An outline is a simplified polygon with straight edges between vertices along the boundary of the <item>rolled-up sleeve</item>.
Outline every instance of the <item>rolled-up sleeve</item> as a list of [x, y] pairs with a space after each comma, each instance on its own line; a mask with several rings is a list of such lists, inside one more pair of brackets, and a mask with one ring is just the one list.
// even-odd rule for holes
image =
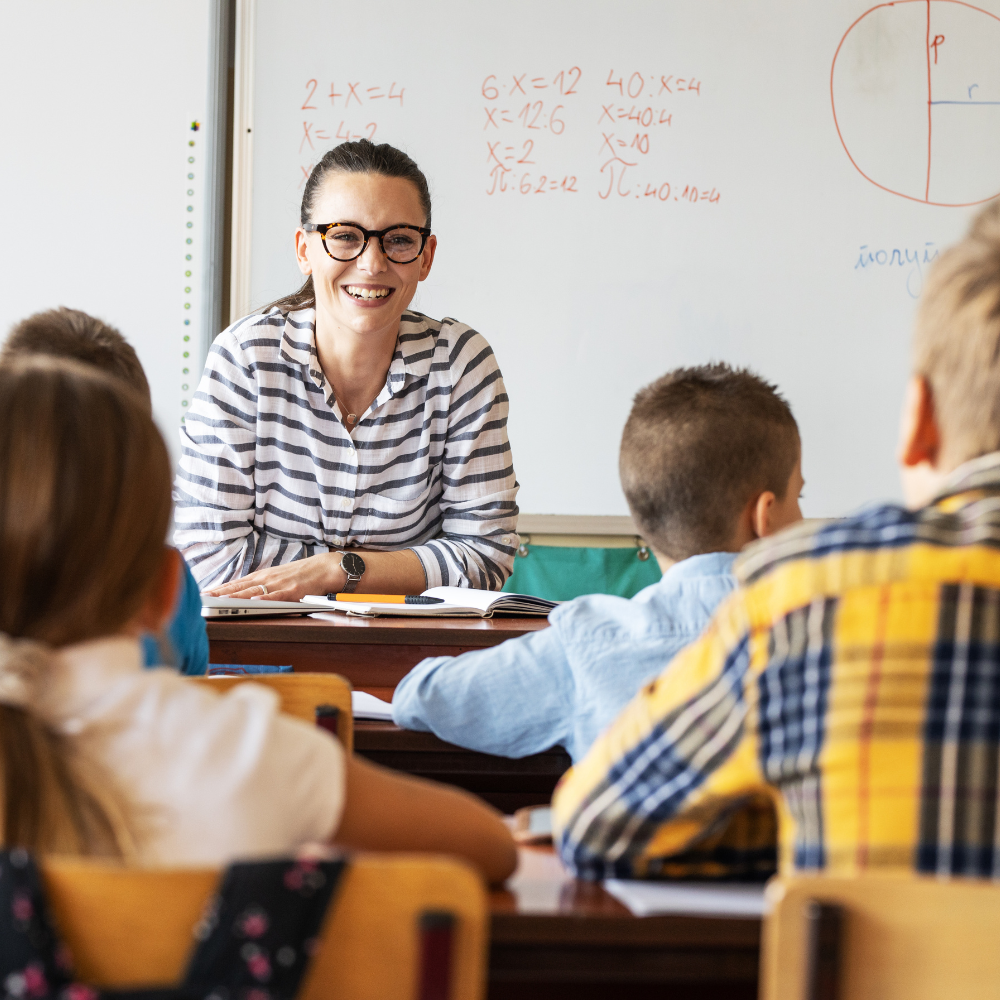
[[396, 687], [392, 698], [393, 721], [402, 728], [431, 732], [448, 742], [485, 753], [519, 758], [569, 743], [575, 710], [573, 677], [558, 630], [551, 627], [510, 640], [488, 649], [472, 651], [457, 657], [427, 658], [411, 670]]
[[413, 548], [423, 566], [428, 586], [466, 586], [488, 590], [499, 590], [510, 575], [519, 540], [516, 531], [518, 508], [515, 501], [518, 490], [507, 432], [508, 397], [494, 353], [482, 336], [465, 327], [453, 344], [449, 360], [456, 376], [449, 404], [447, 438], [443, 454], [440, 533], [437, 537]]
[[241, 575], [243, 564], [257, 547], [258, 539], [253, 526], [255, 507], [254, 460], [256, 440], [257, 392], [252, 370], [244, 361], [235, 335], [222, 335], [211, 348], [201, 382], [180, 430], [181, 452], [175, 486], [175, 545], [182, 551], [200, 587], [220, 584]]

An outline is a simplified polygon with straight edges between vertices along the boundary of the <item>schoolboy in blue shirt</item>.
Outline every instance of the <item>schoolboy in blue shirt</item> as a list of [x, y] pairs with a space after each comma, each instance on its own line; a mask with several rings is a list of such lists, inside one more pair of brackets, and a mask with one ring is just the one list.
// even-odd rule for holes
[[549, 615], [549, 627], [486, 650], [423, 660], [397, 685], [392, 702], [394, 722], [405, 728], [432, 732], [455, 745], [508, 757], [523, 757], [561, 744], [576, 762], [643, 684], [699, 635], [722, 599], [737, 586], [729, 570], [737, 552], [746, 544], [801, 519], [798, 501], [802, 487], [800, 439], [791, 410], [775, 388], [750, 372], [716, 364], [672, 371], [638, 393], [625, 427], [620, 452], [620, 478], [636, 527], [667, 567], [662, 579], [630, 599], [591, 594], [563, 604]]
[[[151, 406], [151, 395], [147, 379], [135, 351], [118, 330], [81, 311], [63, 307], [35, 314], [15, 325], [0, 351], [0, 362], [13, 357], [35, 354], [74, 359], [98, 367], [125, 382]], [[186, 563], [182, 561], [183, 577], [174, 614], [162, 637], [142, 636], [145, 666], [173, 665], [187, 675], [205, 674], [208, 665], [209, 647], [199, 588]]]

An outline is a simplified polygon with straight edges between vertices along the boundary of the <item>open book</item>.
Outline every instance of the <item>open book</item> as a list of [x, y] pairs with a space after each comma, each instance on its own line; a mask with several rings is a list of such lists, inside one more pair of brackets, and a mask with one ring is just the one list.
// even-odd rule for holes
[[360, 616], [453, 617], [470, 617], [487, 618], [498, 615], [545, 617], [558, 603], [532, 596], [455, 587], [436, 587], [425, 591], [422, 596], [441, 598], [443, 602], [439, 604], [417, 605], [341, 602], [319, 596], [307, 596], [302, 599], [303, 603]]

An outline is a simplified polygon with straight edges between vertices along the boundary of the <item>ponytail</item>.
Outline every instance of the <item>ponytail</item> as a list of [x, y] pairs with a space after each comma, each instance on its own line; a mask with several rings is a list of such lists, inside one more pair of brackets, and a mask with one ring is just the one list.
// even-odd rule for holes
[[0, 633], [0, 766], [2, 770], [2, 830], [4, 847], [22, 847], [40, 853], [109, 856], [130, 859], [136, 852], [126, 813], [101, 768], [88, 759], [82, 746], [57, 732], [31, 708], [37, 691], [52, 667], [53, 651], [40, 643], [24, 640], [16, 641]]

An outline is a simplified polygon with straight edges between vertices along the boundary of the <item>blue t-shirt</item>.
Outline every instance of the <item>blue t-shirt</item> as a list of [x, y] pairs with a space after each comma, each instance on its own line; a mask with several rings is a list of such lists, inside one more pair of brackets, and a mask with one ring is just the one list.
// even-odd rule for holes
[[165, 650], [161, 652], [156, 638], [148, 633], [142, 638], [145, 667], [175, 665], [183, 675], [205, 675], [208, 666], [209, 646], [205, 621], [201, 614], [202, 605], [199, 588], [186, 562], [182, 558], [183, 570], [182, 586], [174, 615], [167, 629], [167, 635], [173, 648], [173, 657]]
[[483, 752], [519, 758], [562, 744], [575, 762], [582, 758], [601, 731], [611, 722], [647, 679], [656, 676], [681, 649], [700, 636], [718, 604], [737, 586], [731, 571], [735, 553], [713, 553], [689, 558], [670, 567], [661, 580], [628, 600], [610, 595], [590, 594], [562, 604], [549, 615], [550, 627], [504, 642], [498, 646], [455, 656], [424, 659], [396, 687], [392, 704], [395, 724], [411, 730], [430, 731], [446, 741]]

